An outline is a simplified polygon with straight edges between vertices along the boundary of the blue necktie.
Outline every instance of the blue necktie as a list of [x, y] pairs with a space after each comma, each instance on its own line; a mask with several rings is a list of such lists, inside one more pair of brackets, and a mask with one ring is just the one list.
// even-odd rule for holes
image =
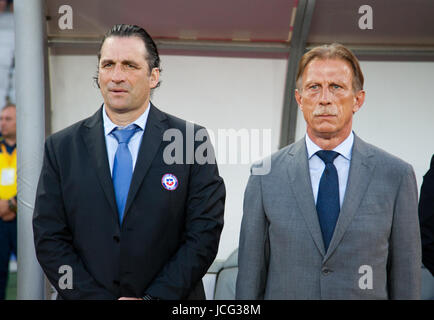
[[116, 128], [111, 132], [118, 142], [118, 147], [115, 154], [112, 176], [115, 194], [116, 202], [118, 210], [120, 225], [122, 222], [123, 216], [133, 172], [133, 163], [131, 154], [128, 147], [129, 141], [134, 134], [139, 129], [135, 124], [134, 127], [130, 129], [122, 129]]
[[316, 207], [323, 238], [325, 249], [327, 252], [336, 225], [340, 210], [338, 173], [333, 163], [334, 159], [340, 154], [334, 151], [322, 150], [315, 154], [322, 159], [325, 164], [325, 168], [321, 177], [319, 187]]

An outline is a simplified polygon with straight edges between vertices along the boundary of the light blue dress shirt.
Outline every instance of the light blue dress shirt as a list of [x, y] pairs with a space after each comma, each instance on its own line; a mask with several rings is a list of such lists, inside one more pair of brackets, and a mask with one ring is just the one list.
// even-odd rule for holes
[[[133, 170], [134, 170], [137, 159], [138, 154], [141, 141], [145, 130], [150, 108], [150, 103], [145, 112], [137, 119], [132, 123], [120, 128], [126, 128], [135, 124], [141, 129], [136, 132], [129, 141], [128, 145], [133, 161]], [[111, 175], [113, 171], [113, 166], [115, 154], [118, 146], [118, 142], [114, 136], [110, 134], [117, 125], [112, 122], [109, 118], [106, 113], [105, 104], [103, 107], [103, 121], [105, 137], [108, 158], [110, 169]]]
[[[333, 162], [337, 170], [339, 183], [339, 188], [340, 208], [342, 206], [344, 199], [348, 178], [352, 153], [352, 149], [354, 140], [354, 135], [352, 131], [349, 136], [339, 145], [336, 148], [332, 149], [340, 154]], [[309, 137], [306, 133], [305, 137], [309, 163], [309, 169], [315, 203], [316, 204], [317, 200], [319, 185], [322, 174], [325, 168], [325, 164], [315, 153], [323, 149], [317, 146]]]

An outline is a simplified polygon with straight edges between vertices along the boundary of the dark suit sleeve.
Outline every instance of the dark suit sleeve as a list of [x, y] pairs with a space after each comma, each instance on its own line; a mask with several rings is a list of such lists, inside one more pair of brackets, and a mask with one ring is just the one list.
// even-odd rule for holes
[[[71, 227], [68, 223], [63, 204], [63, 200], [60, 175], [51, 137], [46, 140], [45, 147], [43, 165], [37, 189], [34, 213], [33, 216], [33, 227], [35, 246], [37, 258], [48, 279], [58, 292], [63, 299], [116, 299], [113, 295], [96, 282], [93, 277], [89, 274], [79, 256], [75, 251], [73, 247], [73, 240], [71, 232]], [[59, 268], [64, 265], [71, 267], [72, 273], [72, 289], [67, 288], [61, 289], [58, 282], [62, 278], [62, 283], [66, 284], [66, 277], [62, 277], [64, 273], [59, 273]]]
[[432, 156], [430, 168], [423, 178], [419, 204], [419, 214], [422, 242], [422, 260], [425, 267], [434, 275], [434, 155]]
[[[185, 204], [185, 230], [181, 245], [174, 255], [146, 290], [146, 294], [163, 299], [185, 299], [191, 291], [201, 280], [214, 260], [217, 253], [220, 236], [223, 226], [223, 219], [225, 199], [225, 188], [223, 180], [219, 175], [211, 143], [208, 151], [212, 153], [211, 162], [200, 164], [195, 161], [191, 168], [187, 200]], [[209, 136], [206, 134], [207, 140], [209, 143]]]

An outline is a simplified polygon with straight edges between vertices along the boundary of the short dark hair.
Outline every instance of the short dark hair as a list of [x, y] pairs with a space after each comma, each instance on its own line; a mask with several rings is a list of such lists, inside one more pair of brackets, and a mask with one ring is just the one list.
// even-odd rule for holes
[[302, 56], [299, 62], [297, 75], [296, 78], [296, 84], [298, 89], [301, 89], [301, 80], [305, 69], [310, 62], [315, 59], [325, 60], [326, 59], [340, 59], [348, 62], [350, 65], [353, 72], [353, 79], [352, 83], [354, 91], [358, 91], [363, 90], [364, 81], [364, 77], [359, 63], [357, 58], [352, 51], [341, 44], [337, 43], [331, 43], [333, 44], [327, 45], [318, 46], [310, 50]]
[[[148, 64], [149, 68], [149, 73], [151, 73], [152, 69], [157, 68], [161, 72], [162, 70], [160, 66], [160, 59], [157, 47], [155, 43], [152, 38], [145, 29], [141, 27], [136, 25], [122, 24], [117, 24], [112, 27], [103, 37], [98, 51], [98, 66], [100, 61], [101, 55], [101, 50], [104, 43], [107, 38], [112, 37], [137, 37], [141, 39], [144, 43], [146, 51], [146, 56], [145, 58]], [[97, 68], [97, 73], [94, 79], [99, 89], [98, 77], [99, 68]], [[160, 80], [155, 87], [156, 88], [160, 85]]]

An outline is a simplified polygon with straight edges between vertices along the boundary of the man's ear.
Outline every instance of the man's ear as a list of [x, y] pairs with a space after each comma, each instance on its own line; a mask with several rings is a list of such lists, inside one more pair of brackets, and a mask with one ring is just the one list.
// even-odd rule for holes
[[363, 90], [361, 90], [357, 92], [354, 99], [353, 113], [356, 113], [362, 106], [364, 102], [365, 98], [365, 91]]
[[160, 73], [159, 68], [153, 68], [151, 72], [150, 79], [150, 88], [152, 89], [156, 87], [158, 85]]
[[295, 98], [298, 105], [301, 111], [303, 111], [302, 106], [302, 98], [300, 93], [298, 89], [295, 89]]

